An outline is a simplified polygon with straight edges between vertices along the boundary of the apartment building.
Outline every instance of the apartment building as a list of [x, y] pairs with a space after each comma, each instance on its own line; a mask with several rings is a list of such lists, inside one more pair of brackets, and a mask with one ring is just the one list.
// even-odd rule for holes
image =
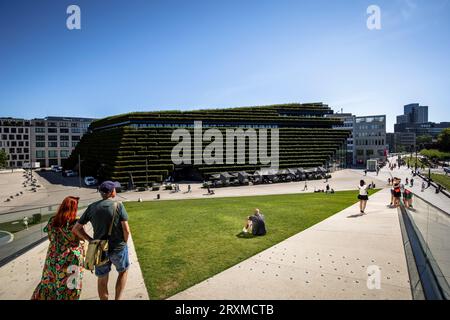
[[29, 120], [14, 118], [0, 118], [0, 149], [3, 149], [9, 156], [8, 163], [8, 167], [22, 167], [24, 162], [30, 162], [30, 122]]

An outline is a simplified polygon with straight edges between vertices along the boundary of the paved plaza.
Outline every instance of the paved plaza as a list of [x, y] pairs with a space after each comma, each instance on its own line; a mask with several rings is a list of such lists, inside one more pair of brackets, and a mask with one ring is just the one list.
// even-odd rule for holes
[[[411, 299], [411, 294], [397, 211], [386, 207], [389, 197], [389, 189], [384, 189], [371, 197], [366, 215], [360, 216], [357, 204], [233, 267], [172, 297], [171, 299], [355, 299]], [[0, 282], [6, 285], [0, 289], [0, 299], [28, 299], [37, 283], [39, 282], [48, 242], [46, 241], [0, 268]], [[176, 193], [166, 190], [160, 192], [162, 200], [273, 194], [302, 193], [305, 182], [295, 182], [270, 185], [261, 185], [216, 189], [216, 196], [207, 196], [199, 184], [192, 184], [192, 193], [182, 192], [188, 187], [184, 184], [181, 185], [181, 192]], [[379, 176], [370, 172], [366, 178], [361, 170], [344, 170], [333, 173], [333, 178], [326, 182], [322, 180], [308, 182], [308, 190], [303, 192], [312, 192], [316, 189], [324, 189], [327, 183], [336, 190], [355, 190], [360, 178], [365, 179], [368, 183], [373, 182], [380, 188], [387, 187], [387, 170], [383, 170]], [[128, 285], [124, 297], [126, 299], [148, 299], [147, 293], [134, 247], [131, 240], [130, 249], [132, 263]], [[96, 280], [93, 274], [86, 272], [83, 284], [82, 299], [97, 299]], [[134, 201], [141, 197], [144, 201], [155, 201], [155, 195], [159, 192], [126, 192], [119, 195], [121, 201]], [[367, 284], [368, 274], [377, 268], [381, 271], [381, 289], [368, 289]], [[86, 196], [95, 195], [95, 190], [82, 188]], [[115, 277], [111, 277], [110, 292], [114, 292], [113, 288]], [[73, 186], [68, 192], [77, 191]]]
[[[370, 198], [365, 215], [359, 215], [359, 204], [354, 205], [300, 233], [188, 289], [170, 298], [175, 300], [182, 299], [246, 299], [250, 300], [281, 299], [412, 299], [411, 292], [397, 209], [387, 209], [385, 203], [390, 196], [389, 190], [384, 190], [377, 193]], [[380, 270], [381, 289], [367, 287], [368, 274]]]

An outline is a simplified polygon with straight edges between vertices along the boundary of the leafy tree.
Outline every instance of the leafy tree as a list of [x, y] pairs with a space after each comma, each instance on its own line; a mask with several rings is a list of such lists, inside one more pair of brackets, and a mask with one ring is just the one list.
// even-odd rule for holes
[[438, 145], [441, 150], [446, 151], [450, 151], [450, 128], [446, 128], [439, 134], [438, 139]]
[[432, 136], [430, 135], [420, 135], [422, 136], [417, 136], [416, 141], [417, 145], [424, 144], [431, 144], [432, 142]]
[[5, 151], [6, 150], [0, 149], [0, 168], [6, 168], [7, 166], [8, 155], [7, 154]]

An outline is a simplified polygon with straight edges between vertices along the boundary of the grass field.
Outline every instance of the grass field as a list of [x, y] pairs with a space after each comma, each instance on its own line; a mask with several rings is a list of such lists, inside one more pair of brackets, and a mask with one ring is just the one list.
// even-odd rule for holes
[[446, 188], [448, 190], [450, 190], [450, 177], [446, 175], [442, 174], [434, 174], [433, 172], [432, 176], [432, 180], [440, 184]]
[[[346, 208], [357, 202], [357, 191], [345, 191], [332, 194], [315, 193], [225, 198], [178, 200], [167, 201], [131, 202], [124, 203], [129, 214], [133, 239], [146, 285], [151, 299], [164, 299], [212, 276], [260, 252]], [[253, 213], [254, 208], [259, 208], [265, 216], [268, 232], [266, 236], [244, 238], [238, 236], [242, 229], [247, 216]]]

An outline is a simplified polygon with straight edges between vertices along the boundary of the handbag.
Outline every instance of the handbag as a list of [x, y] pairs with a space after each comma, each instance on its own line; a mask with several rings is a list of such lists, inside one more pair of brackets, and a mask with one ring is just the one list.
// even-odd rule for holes
[[109, 247], [109, 239], [112, 233], [112, 230], [115, 218], [119, 208], [118, 202], [114, 202], [114, 211], [112, 220], [109, 229], [108, 234], [108, 238], [105, 240], [93, 240], [89, 242], [88, 247], [86, 252], [84, 264], [86, 269], [92, 271], [97, 266], [101, 266], [105, 264], [109, 261], [107, 254]]

